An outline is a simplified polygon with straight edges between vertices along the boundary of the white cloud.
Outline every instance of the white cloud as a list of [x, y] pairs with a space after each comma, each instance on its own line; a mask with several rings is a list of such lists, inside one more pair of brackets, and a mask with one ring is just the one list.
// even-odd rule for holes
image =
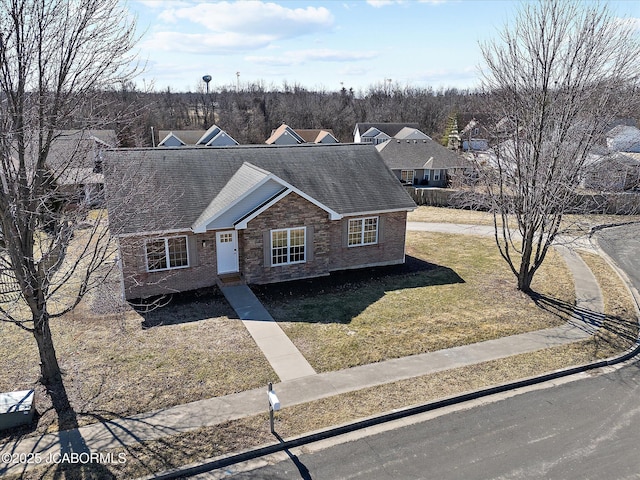
[[300, 65], [305, 63], [322, 61], [325, 62], [349, 62], [367, 60], [375, 58], [376, 54], [369, 52], [351, 52], [324, 49], [320, 50], [310, 50], [290, 51], [278, 56], [249, 56], [244, 59], [253, 63], [274, 66], [287, 66]]
[[323, 7], [289, 8], [273, 3], [265, 3], [253, 0], [246, 1], [192, 4], [186, 7], [178, 7], [166, 9], [160, 13], [159, 18], [166, 22], [172, 22], [184, 20], [200, 25], [213, 32], [230, 32], [251, 35], [267, 35], [276, 39], [281, 38], [289, 38], [325, 30], [332, 27], [334, 20], [333, 16], [327, 8]]
[[[391, 5], [404, 5], [408, 4], [407, 0], [367, 0], [366, 4], [367, 2], [371, 6], [375, 8], [379, 8]], [[445, 4], [449, 0], [418, 0], [418, 3], [424, 3], [434, 5]]]
[[273, 37], [258, 35], [249, 36], [236, 33], [213, 34], [191, 33], [193, 34], [166, 31], [153, 33], [142, 43], [142, 48], [166, 51], [200, 54], [226, 54], [235, 52], [251, 50], [268, 46]]

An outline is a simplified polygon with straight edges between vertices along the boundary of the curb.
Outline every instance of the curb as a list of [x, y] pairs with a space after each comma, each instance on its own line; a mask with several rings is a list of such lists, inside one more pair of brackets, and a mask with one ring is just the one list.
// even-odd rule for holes
[[619, 356], [580, 366], [556, 371], [543, 375], [488, 388], [429, 403], [408, 408], [404, 410], [380, 415], [360, 421], [307, 435], [225, 457], [194, 465], [147, 476], [138, 480], [171, 480], [200, 474], [232, 465], [262, 457], [348, 433], [435, 410], [492, 395], [516, 389], [535, 385], [560, 378], [600, 368], [616, 365], [627, 361], [640, 353], [640, 337], [634, 346]]
[[[219, 458], [193, 465], [150, 475], [138, 480], [171, 480], [200, 474], [284, 451], [341, 435], [416, 415], [520, 388], [527, 387], [600, 368], [612, 366], [623, 363], [640, 354], [640, 335], [634, 346], [618, 356], [584, 365], [560, 370], [542, 375], [487, 388], [389, 413], [307, 435], [239, 453], [227, 457]], [[640, 323], [640, 295], [628, 280], [627, 276], [622, 272], [608, 255], [599, 246], [592, 231], [589, 236], [590, 240], [594, 237], [596, 250], [622, 279], [633, 298], [637, 316]], [[608, 225], [601, 228], [611, 227], [615, 225]]]

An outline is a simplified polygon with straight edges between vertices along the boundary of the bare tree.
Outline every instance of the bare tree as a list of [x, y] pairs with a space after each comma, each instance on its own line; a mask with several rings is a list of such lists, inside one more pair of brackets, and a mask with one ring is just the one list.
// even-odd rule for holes
[[[32, 333], [39, 353], [42, 384], [48, 389], [57, 413], [70, 410], [51, 334], [50, 320], [75, 308], [86, 293], [100, 281], [103, 265], [113, 252], [103, 211], [93, 210], [94, 200], [78, 189], [99, 181], [101, 161], [89, 138], [91, 131], [110, 119], [92, 119], [92, 111], [106, 111], [100, 103], [100, 92], [128, 81], [138, 68], [130, 52], [135, 43], [134, 25], [117, 0], [2, 0], [0, 15], [0, 262], [0, 318]], [[71, 135], [64, 130], [75, 129]]]
[[500, 37], [481, 46], [486, 66], [484, 73], [484, 98], [488, 101], [487, 109], [493, 116], [492, 127], [493, 157], [476, 159], [486, 203], [494, 212], [495, 234], [500, 252], [517, 278], [517, 289], [529, 292], [534, 275], [543, 262], [549, 247], [559, 233], [563, 216], [574, 203], [576, 188], [579, 184], [588, 154], [597, 146], [614, 119], [632, 112], [639, 101], [640, 48], [637, 33], [631, 23], [614, 17], [606, 7], [597, 4], [563, 0], [543, 0], [523, 3], [513, 24], [505, 27]]

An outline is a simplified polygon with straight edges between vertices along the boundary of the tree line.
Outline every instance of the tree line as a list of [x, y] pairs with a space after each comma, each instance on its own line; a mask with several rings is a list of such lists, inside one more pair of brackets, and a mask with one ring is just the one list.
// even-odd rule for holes
[[215, 91], [175, 92], [168, 89], [162, 92], [142, 92], [131, 83], [126, 83], [118, 90], [99, 94], [109, 98], [103, 104], [128, 114], [122, 122], [112, 124], [123, 147], [150, 146], [159, 141], [158, 130], [205, 130], [215, 123], [241, 144], [263, 144], [273, 130], [284, 122], [295, 129], [331, 129], [338, 140], [345, 143], [353, 141], [353, 133], [356, 123], [417, 123], [420, 130], [437, 140], [441, 139], [453, 114], [472, 114], [478, 112], [480, 94], [470, 90], [441, 89], [393, 86], [371, 86], [365, 91], [356, 92], [352, 89], [336, 91], [311, 90], [298, 85], [285, 85], [278, 89], [267, 88], [260, 83], [245, 85], [239, 89], [225, 88]]

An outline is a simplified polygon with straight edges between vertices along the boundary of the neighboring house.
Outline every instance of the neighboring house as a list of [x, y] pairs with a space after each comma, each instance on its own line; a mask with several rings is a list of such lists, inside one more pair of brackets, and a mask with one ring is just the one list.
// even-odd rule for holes
[[264, 142], [269, 145], [294, 145], [307, 143], [324, 144], [332, 144], [339, 143], [331, 130], [319, 129], [293, 129], [286, 124], [282, 124], [277, 129], [273, 130], [271, 136]]
[[181, 130], [177, 131], [159, 130], [158, 133], [160, 141], [158, 142], [157, 146], [171, 147], [184, 146], [190, 146], [195, 145], [198, 141], [206, 132], [203, 130]]
[[464, 151], [485, 151], [489, 149], [489, 138], [490, 134], [485, 126], [488, 125], [489, 119], [486, 117], [475, 115], [458, 115], [456, 119], [458, 125], [465, 125], [457, 134], [458, 146]]
[[607, 133], [606, 140], [607, 148], [612, 152], [625, 152], [640, 153], [640, 130], [634, 126], [622, 125], [618, 125], [612, 129]]
[[340, 143], [337, 139], [333, 133], [332, 129], [296, 129], [295, 132], [303, 139], [305, 143], [326, 144], [331, 144]]
[[282, 123], [277, 129], [273, 130], [271, 135], [265, 142], [266, 144], [271, 145], [296, 145], [300, 144], [305, 143], [304, 139], [296, 133], [296, 131], [287, 125]]
[[640, 190], [640, 153], [624, 153], [614, 152], [609, 154], [599, 155], [591, 155], [585, 170], [585, 175], [580, 185], [584, 188], [603, 191], [616, 192], [634, 190]]
[[357, 123], [354, 129], [353, 138], [354, 136], [354, 143], [371, 143], [375, 145], [382, 143], [387, 140], [394, 137], [406, 127], [417, 130], [420, 126], [416, 123]]
[[397, 139], [406, 140], [431, 140], [431, 137], [430, 137], [421, 131], [415, 128], [405, 127], [397, 133], [393, 138]]
[[180, 147], [189, 145], [212, 146], [229, 146], [238, 145], [238, 142], [226, 132], [216, 125], [212, 125], [206, 132], [189, 130], [189, 131], [168, 132], [164, 131], [159, 132], [161, 140], [158, 144], [158, 147]]
[[376, 146], [385, 163], [402, 183], [411, 185], [435, 187], [448, 187], [450, 177], [459, 172], [469, 168], [468, 162], [458, 154], [451, 150], [430, 139], [412, 140], [393, 139]]
[[66, 194], [75, 196], [79, 202], [98, 203], [102, 201], [102, 192], [104, 187], [103, 166], [103, 158], [105, 150], [118, 146], [117, 137], [114, 130], [66, 130], [57, 132], [52, 142], [47, 159], [47, 165], [57, 179], [58, 184]]
[[404, 263], [406, 216], [416, 206], [373, 147], [361, 145], [305, 145], [279, 147], [263, 145], [220, 148], [126, 149], [109, 151], [105, 168], [110, 227], [118, 239], [122, 269], [124, 294], [127, 300], [212, 286], [224, 275], [240, 276], [248, 284], [261, 284], [328, 275], [333, 271]]

